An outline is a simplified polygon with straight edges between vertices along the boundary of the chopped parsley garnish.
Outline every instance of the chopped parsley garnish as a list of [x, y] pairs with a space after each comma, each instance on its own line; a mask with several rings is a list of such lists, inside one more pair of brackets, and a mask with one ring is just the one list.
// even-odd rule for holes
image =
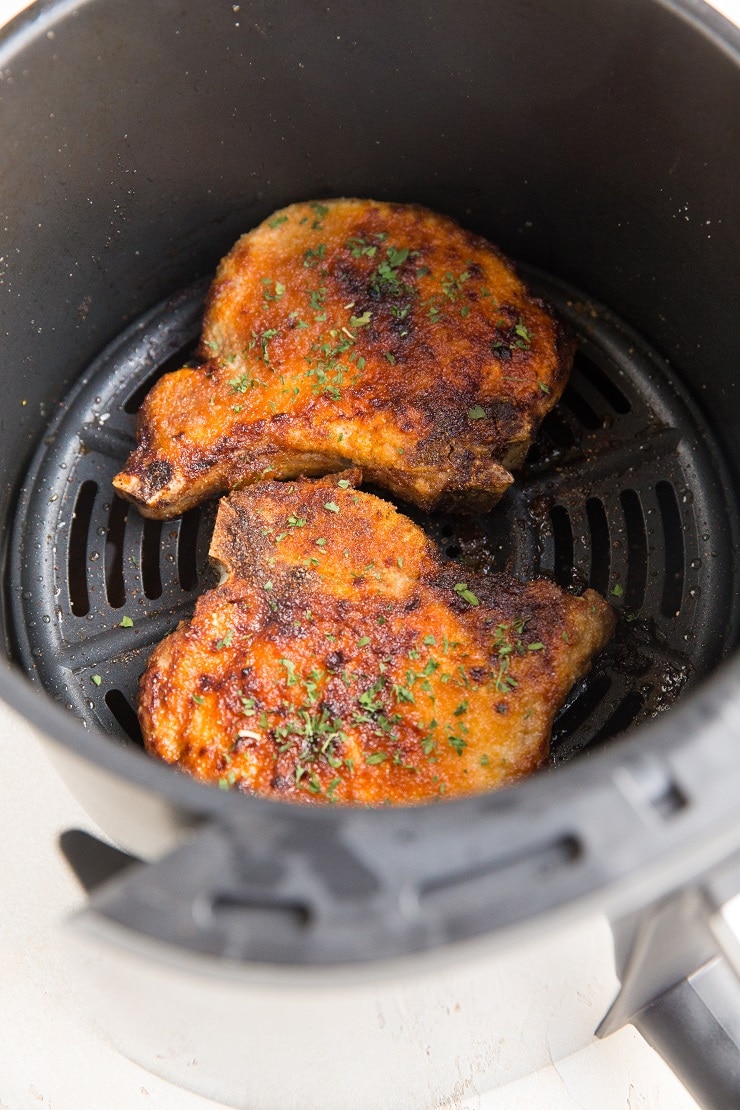
[[514, 329], [515, 333], [518, 338], [515, 342], [517, 346], [523, 349], [528, 349], [531, 345], [531, 335], [520, 317]]
[[477, 420], [485, 418], [487, 415], [485, 410], [481, 405], [476, 405], [469, 409], [467, 415], [470, 420]]
[[363, 255], [371, 258], [374, 257], [377, 251], [377, 246], [369, 244], [367, 241], [360, 237], [354, 237], [347, 241], [345, 245], [351, 252], [354, 258], [361, 258]]
[[288, 217], [284, 215], [278, 215], [268, 221], [268, 226], [273, 229], [288, 221]]
[[454, 587], [455, 592], [470, 605], [475, 607], [480, 604], [479, 600], [475, 594], [469, 589], [466, 583], [457, 583]]
[[389, 758], [386, 752], [379, 751], [365, 757], [365, 763], [369, 765], [377, 765], [382, 763]]
[[309, 299], [311, 307], [314, 311], [318, 312], [323, 308], [326, 297], [326, 287], [322, 286], [317, 290], [312, 290], [308, 291]]
[[[263, 292], [263, 297], [266, 302], [280, 301], [286, 290], [285, 285], [269, 278], [262, 278]], [[274, 287], [271, 291], [270, 286]]]
[[412, 294], [414, 290], [400, 279], [397, 272], [399, 268], [407, 259], [410, 253], [408, 248], [399, 249], [392, 246], [387, 246], [385, 259], [380, 262], [371, 280], [371, 288], [377, 296], [385, 293], [395, 296], [405, 294]]
[[408, 248], [403, 248], [399, 249], [389, 246], [386, 251], [386, 256], [389, 266], [395, 269], [401, 266], [406, 260], [410, 253]]
[[394, 683], [392, 687], [393, 692], [398, 700], [410, 703], [414, 703], [415, 701], [413, 691], [407, 687], [402, 686]]
[[279, 330], [272, 328], [264, 330], [259, 336], [256, 332], [252, 332], [252, 340], [250, 343], [250, 350], [259, 342], [261, 350], [261, 356], [264, 363], [269, 365], [269, 357], [267, 347], [269, 342], [277, 336]]
[[252, 379], [249, 379], [245, 372], [238, 377], [229, 380], [228, 384], [234, 392], [245, 393], [251, 388], [254, 383]]
[[445, 296], [452, 301], [456, 301], [463, 288], [464, 283], [469, 280], [470, 276], [469, 271], [463, 271], [456, 279], [452, 273], [447, 271], [442, 279], [442, 286]]
[[281, 658], [277, 661], [286, 669], [286, 681], [288, 686], [294, 686], [298, 681], [298, 676], [296, 673], [295, 664], [291, 661], [285, 658]]
[[326, 252], [326, 243], [321, 243], [315, 248], [308, 248], [304, 254], [304, 259], [303, 263], [304, 267], [311, 268], [315, 267], [319, 261], [323, 260]]
[[133, 621], [131, 617], [125, 614], [120, 622], [120, 627], [125, 628], [129, 628], [133, 627]]

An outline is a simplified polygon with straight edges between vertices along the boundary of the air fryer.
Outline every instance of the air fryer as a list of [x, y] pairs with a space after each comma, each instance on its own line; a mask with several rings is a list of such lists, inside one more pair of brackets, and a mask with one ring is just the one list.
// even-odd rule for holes
[[[2, 696], [48, 739], [52, 756], [89, 812], [131, 856], [156, 862], [112, 869], [91, 894], [90, 912], [114, 930], [244, 966], [353, 967], [440, 951], [599, 906], [613, 922], [624, 989], [602, 1031], [633, 1019], [705, 1105], [732, 1105], [740, 1096], [738, 1041], [722, 1014], [740, 1011], [731, 944], [717, 926], [717, 908], [740, 887], [740, 696], [738, 690], [738, 353], [740, 44], [737, 31], [702, 3], [641, 0], [595, 5], [583, 0], [408, 4], [208, 3], [199, 0], [38, 2], [7, 28], [0, 46], [0, 312], [5, 389], [0, 444], [4, 576]], [[498, 243], [579, 335], [574, 372], [562, 400], [545, 421], [515, 485], [491, 514], [416, 516], [450, 558], [477, 569], [550, 576], [566, 589], [598, 589], [619, 611], [618, 634], [556, 718], [550, 769], [506, 791], [450, 803], [372, 811], [282, 804], [206, 788], [146, 757], [136, 719], [136, 685], [150, 649], [187, 614], [210, 580], [207, 555], [213, 504], [168, 523], [147, 520], [115, 496], [110, 482], [132, 445], [137, 409], [152, 382], [187, 358], [198, 335], [205, 291], [217, 260], [243, 231], [292, 200], [344, 195], [424, 203]], [[87, 864], [107, 851], [86, 845]], [[194, 901], [215, 911], [192, 915]]]

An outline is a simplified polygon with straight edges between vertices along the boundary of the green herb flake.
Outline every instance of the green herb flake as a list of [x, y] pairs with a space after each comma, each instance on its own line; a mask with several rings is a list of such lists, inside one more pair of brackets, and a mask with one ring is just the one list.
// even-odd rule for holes
[[423, 643], [428, 646], [436, 646], [436, 640], [434, 636], [428, 633], [423, 639]]
[[469, 409], [467, 415], [470, 420], [477, 420], [486, 418], [487, 414], [483, 407], [479, 405], [476, 405]]
[[457, 583], [454, 587], [455, 592], [465, 601], [472, 606], [477, 607], [480, 603], [477, 597], [468, 587], [466, 583]]
[[102, 679], [100, 675], [95, 674], [91, 676], [91, 680], [95, 686], [99, 687], [102, 683]]
[[538, 378], [537, 384], [540, 391], [544, 394], [550, 394], [551, 390], [550, 386], [546, 383], [539, 379]]
[[[262, 278], [263, 292], [263, 297], [266, 303], [279, 301], [285, 293], [286, 289], [285, 285], [279, 282], [269, 278]], [[274, 286], [274, 290], [270, 290], [270, 286]]]
[[618, 583], [611, 589], [611, 594], [616, 597], [622, 597], [624, 593], [623, 587]]
[[296, 684], [298, 680], [298, 675], [296, 674], [295, 665], [291, 660], [285, 658], [281, 658], [277, 661], [286, 669], [286, 681], [288, 686], [292, 686]]
[[350, 321], [350, 327], [357, 328], [363, 327], [368, 325], [372, 318], [372, 311], [367, 310], [359, 316], [351, 316]]
[[409, 703], [415, 703], [414, 693], [407, 687], [396, 684], [394, 684], [392, 688], [395, 695], [399, 701], [403, 701]]
[[350, 484], [348, 480], [344, 479], [340, 479], [337, 483], [338, 487], [344, 489], [348, 489]]
[[268, 225], [270, 228], [274, 229], [288, 221], [288, 217], [284, 215], [279, 215], [269, 220]]
[[307, 268], [312, 268], [316, 266], [318, 262], [324, 259], [326, 248], [326, 243], [321, 243], [315, 248], [308, 248], [304, 254], [303, 266]]
[[133, 627], [133, 621], [131, 617], [125, 614], [120, 622], [120, 627], [125, 628], [129, 628]]
[[517, 346], [524, 349], [528, 349], [531, 344], [531, 335], [520, 317], [514, 329], [518, 339]]
[[315, 540], [315, 544], [321, 547], [325, 547], [327, 542], [327, 541], [324, 537], [320, 537]]
[[199, 705], [204, 705], [204, 699], [202, 696], [195, 694], [191, 694], [192, 701]]
[[231, 646], [233, 641], [234, 634], [233, 629], [229, 629], [223, 638], [219, 639], [216, 643], [216, 650], [222, 650]]
[[387, 753], [379, 751], [365, 757], [365, 763], [368, 765], [378, 765], [384, 762], [389, 758]]
[[327, 215], [329, 211], [329, 207], [318, 202], [311, 203], [311, 207], [317, 215], [319, 219], [323, 219], [323, 217]]
[[390, 365], [396, 365], [396, 359], [394, 355], [390, 352], [385, 352], [385, 356]]
[[364, 636], [359, 639], [357, 644], [358, 648], [365, 647], [371, 643], [371, 639], [367, 636]]
[[336, 503], [332, 501], [324, 504], [324, 508], [328, 511], [334, 513], [339, 513], [340, 509]]

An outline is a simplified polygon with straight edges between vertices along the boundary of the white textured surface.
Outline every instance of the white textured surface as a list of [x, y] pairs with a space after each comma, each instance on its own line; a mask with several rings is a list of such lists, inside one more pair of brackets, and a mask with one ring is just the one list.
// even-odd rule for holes
[[[2, 897], [0, 901], [0, 1110], [104, 1110], [212, 1110], [218, 1104], [169, 1085], [122, 1057], [81, 1006], [60, 951], [58, 924], [85, 900], [55, 846], [60, 831], [72, 827], [96, 830], [55, 774], [38, 742], [22, 722], [1, 711], [3, 797], [0, 854]], [[551, 1053], [556, 1062], [491, 1094], [466, 1100], [463, 1091], [453, 1104], [483, 1110], [689, 1110], [696, 1106], [666, 1067], [631, 1027], [558, 1061], [560, 1029], [556, 1018], [551, 1024]], [[0, 0], [0, 25], [26, 6], [22, 0]], [[740, 23], [740, 0], [715, 0], [715, 7]], [[422, 1100], [418, 1110], [428, 1110]]]

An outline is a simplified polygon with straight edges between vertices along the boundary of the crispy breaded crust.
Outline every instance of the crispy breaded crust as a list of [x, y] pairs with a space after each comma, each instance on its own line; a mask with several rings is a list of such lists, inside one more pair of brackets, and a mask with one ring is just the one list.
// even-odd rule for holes
[[373, 804], [410, 803], [482, 791], [510, 783], [536, 769], [546, 760], [553, 718], [569, 691], [614, 632], [615, 618], [610, 606], [591, 589], [575, 598], [545, 579], [523, 584], [505, 574], [478, 578], [443, 560], [421, 530], [384, 500], [353, 489], [358, 473], [318, 481], [266, 482], [232, 494], [220, 504], [210, 555], [225, 568], [225, 581], [199, 598], [194, 615], [156, 647], [141, 681], [139, 716], [148, 750], [201, 780], [287, 800]]
[[151, 391], [140, 410], [136, 448], [113, 484], [147, 516], [169, 518], [209, 497], [262, 479], [317, 475], [360, 464], [367, 479], [424, 508], [463, 506], [483, 511], [496, 502], [512, 481], [510, 470], [521, 464], [535, 429], [561, 394], [572, 365], [573, 343], [546, 305], [529, 294], [509, 262], [487, 241], [460, 228], [454, 221], [417, 206], [343, 199], [291, 205], [242, 237], [220, 265], [208, 299], [198, 366], [166, 375]]

